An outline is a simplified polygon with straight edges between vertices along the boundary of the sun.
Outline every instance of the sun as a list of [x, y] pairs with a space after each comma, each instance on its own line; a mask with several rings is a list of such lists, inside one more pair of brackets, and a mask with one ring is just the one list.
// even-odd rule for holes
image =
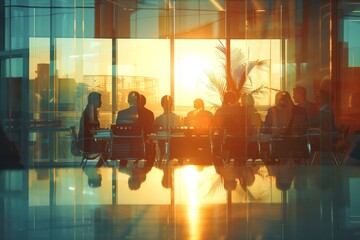
[[175, 88], [177, 89], [178, 93], [181, 98], [181, 105], [192, 105], [193, 99], [188, 97], [189, 95], [198, 97], [202, 94], [201, 87], [201, 79], [204, 79], [206, 76], [206, 72], [209, 66], [209, 60], [204, 56], [197, 54], [193, 54], [189, 53], [178, 59], [175, 64]]

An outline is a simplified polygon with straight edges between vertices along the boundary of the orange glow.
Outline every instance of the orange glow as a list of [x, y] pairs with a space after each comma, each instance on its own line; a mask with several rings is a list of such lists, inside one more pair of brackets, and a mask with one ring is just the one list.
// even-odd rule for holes
[[210, 65], [209, 60], [205, 56], [198, 54], [186, 54], [175, 64], [175, 74], [179, 76], [181, 88], [187, 92], [192, 92], [198, 89], [199, 79], [204, 78], [205, 74], [206, 67]]
[[197, 194], [198, 188], [198, 179], [197, 172], [195, 168], [195, 166], [187, 166], [184, 170], [183, 175], [184, 173], [187, 188], [188, 192], [188, 207], [189, 227], [190, 235], [193, 236], [197, 236], [199, 231], [198, 224], [199, 220], [198, 209], [198, 198]]

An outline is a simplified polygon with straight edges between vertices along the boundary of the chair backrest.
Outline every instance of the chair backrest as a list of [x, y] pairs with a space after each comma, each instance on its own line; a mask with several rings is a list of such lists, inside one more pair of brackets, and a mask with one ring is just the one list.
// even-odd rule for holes
[[115, 160], [135, 160], [144, 159], [146, 156], [146, 143], [144, 135], [144, 130], [142, 126], [134, 125], [111, 125], [110, 144], [110, 159]]
[[75, 156], [81, 156], [83, 154], [79, 147], [78, 138], [76, 131], [74, 126], [70, 127], [69, 126], [69, 130], [71, 139], [71, 153]]
[[222, 149], [223, 151], [227, 151], [229, 155], [228, 156], [232, 158], [242, 159], [246, 159], [247, 157], [247, 143], [248, 141], [246, 131], [245, 129], [229, 128], [225, 128], [223, 131], [222, 145]]

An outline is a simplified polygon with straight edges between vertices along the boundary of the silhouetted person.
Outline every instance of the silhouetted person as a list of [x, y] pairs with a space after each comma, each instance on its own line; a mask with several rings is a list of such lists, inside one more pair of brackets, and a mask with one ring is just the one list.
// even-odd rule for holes
[[154, 114], [152, 111], [145, 107], [147, 100], [146, 102], [146, 98], [144, 95], [140, 95], [139, 110], [139, 124], [143, 126], [144, 126], [144, 132], [147, 145], [146, 154], [147, 163], [152, 164], [155, 160], [155, 148], [153, 142], [149, 140], [147, 136], [151, 133], [154, 121]]
[[[128, 95], [128, 101], [129, 107], [123, 110], [119, 111], [117, 117], [116, 124], [131, 125], [143, 127], [143, 131], [144, 137], [146, 143], [146, 159], [151, 161], [154, 157], [154, 152], [152, 142], [148, 141], [148, 135], [151, 131], [154, 119], [154, 115], [153, 112], [146, 108], [145, 109], [146, 99], [143, 95], [141, 95], [136, 91], [131, 91]], [[120, 166], [125, 167], [128, 161], [123, 160], [120, 162]]]
[[[157, 117], [156, 117], [153, 125], [153, 129], [156, 131], [160, 130], [161, 131], [165, 131], [170, 134], [171, 129], [175, 127], [179, 127], [183, 125], [183, 121], [181, 117], [173, 112], [173, 99], [172, 97], [168, 95], [164, 95], [161, 100], [161, 105], [163, 109], [163, 113]], [[161, 161], [164, 157], [165, 155], [165, 145], [166, 141], [162, 140], [158, 140], [158, 145], [160, 153], [160, 157]]]
[[255, 101], [252, 95], [250, 94], [243, 94], [241, 97], [241, 105], [245, 107], [246, 114], [247, 118], [246, 117], [247, 121], [248, 135], [257, 135], [260, 131], [262, 125], [262, 121], [260, 113], [259, 113], [255, 107]]
[[222, 106], [217, 109], [212, 120], [211, 125], [212, 127], [229, 128], [237, 128], [241, 129], [245, 132], [245, 122], [246, 116], [245, 109], [242, 105], [241, 107], [234, 92], [226, 92], [224, 95], [223, 99]]
[[145, 133], [147, 134], [151, 133], [152, 128], [154, 121], [154, 114], [152, 111], [145, 107], [147, 100], [146, 102], [146, 98], [144, 95], [140, 95], [139, 112], [140, 120], [139, 118], [140, 124], [144, 126]]
[[173, 188], [174, 178], [174, 168], [171, 166], [165, 166], [160, 169], [163, 171], [163, 176], [161, 182], [162, 186], [167, 189], [169, 189]]
[[[304, 160], [307, 150], [307, 139], [305, 135], [308, 127], [308, 121], [306, 111], [304, 108], [294, 105], [289, 93], [285, 91], [280, 91], [275, 96], [275, 105], [269, 108], [267, 113], [262, 131], [263, 133], [272, 134], [272, 138], [271, 145], [262, 143], [263, 152], [266, 152], [270, 154], [272, 160], [278, 160], [283, 159], [288, 160], [294, 159], [296, 154], [296, 160]], [[301, 155], [297, 154], [301, 152]]]
[[331, 105], [331, 97], [329, 92], [325, 90], [320, 90], [320, 106], [318, 115], [316, 125], [319, 129], [320, 133], [320, 138], [318, 143], [321, 156], [320, 157], [321, 162], [326, 161], [329, 159], [330, 154], [333, 150], [336, 139], [337, 130], [335, 124], [334, 114]]
[[312, 102], [310, 102], [307, 98], [307, 92], [305, 88], [303, 87], [298, 86], [298, 87], [293, 88], [293, 99], [295, 103], [297, 106], [305, 108], [306, 110], [310, 126], [314, 126], [316, 123], [316, 117], [318, 113], [319, 110], [316, 104]]
[[172, 97], [168, 95], [164, 95], [161, 100], [161, 105], [163, 109], [163, 113], [157, 117], [156, 117], [154, 122], [153, 127], [155, 130], [159, 129], [168, 130], [174, 127], [179, 127], [183, 125], [181, 117], [173, 112], [173, 99]]
[[257, 136], [259, 135], [262, 125], [262, 121], [261, 117], [259, 113], [255, 107], [255, 102], [253, 96], [250, 94], [243, 94], [241, 97], [241, 105], [245, 107], [246, 115], [246, 123], [248, 140], [250, 140], [248, 144], [248, 149], [247, 154], [249, 159], [253, 159], [254, 160], [260, 158], [260, 154], [257, 140]]
[[213, 116], [213, 114], [209, 111], [205, 110], [205, 108], [204, 101], [199, 98], [194, 100], [194, 107], [195, 109], [189, 112], [188, 113], [186, 118], [185, 125], [192, 127], [197, 127], [208, 128], [210, 123]]
[[217, 172], [221, 177], [222, 183], [223, 181], [224, 189], [227, 191], [234, 191], [236, 188], [238, 183], [238, 179], [241, 177], [241, 173], [239, 168], [237, 167], [231, 167], [217, 166], [215, 165], [216, 174]]
[[[100, 127], [100, 122], [98, 118], [98, 109], [101, 108], [102, 103], [101, 100], [101, 94], [96, 92], [91, 92], [88, 96], [88, 101], [87, 105], [82, 113], [81, 120], [80, 118], [80, 123], [78, 135], [79, 147], [82, 151], [86, 152], [97, 153], [101, 153], [105, 162], [108, 158], [106, 151], [106, 145], [107, 145], [105, 140], [99, 140], [94, 138], [94, 130], [99, 129]], [[100, 159], [97, 164], [98, 167], [102, 165], [103, 161]]]
[[140, 167], [136, 167], [132, 168], [132, 172], [128, 180], [128, 185], [130, 190], [136, 190], [140, 189], [142, 182], [143, 184], [146, 180], [147, 174], [151, 169], [153, 167], [149, 165], [141, 168]]
[[275, 105], [269, 108], [266, 115], [265, 120], [262, 131], [264, 133], [270, 133], [274, 135], [302, 134], [306, 133], [308, 125], [307, 120], [307, 114], [305, 109], [301, 107], [295, 105], [292, 100], [289, 93], [285, 91], [279, 91], [275, 96]]
[[140, 95], [139, 93], [135, 91], [131, 91], [128, 95], [128, 100], [129, 107], [123, 110], [119, 111], [117, 116], [116, 123], [117, 124], [138, 124], [139, 122], [139, 111], [138, 106], [140, 102]]
[[100, 170], [98, 168], [88, 167], [89, 168], [84, 168], [83, 172], [87, 175], [88, 179], [88, 183], [89, 187], [94, 188], [101, 187], [102, 178]]
[[[217, 109], [212, 120], [211, 125], [213, 129], [214, 135], [213, 140], [214, 144], [213, 148], [214, 156], [214, 164], [220, 164], [224, 161], [226, 162], [231, 159], [239, 159], [245, 156], [245, 154], [247, 147], [242, 148], [238, 146], [246, 146], [246, 116], [245, 107], [241, 106], [240, 105], [234, 92], [226, 92], [223, 98], [223, 102], [221, 107]], [[224, 136], [237, 136], [230, 138]]]

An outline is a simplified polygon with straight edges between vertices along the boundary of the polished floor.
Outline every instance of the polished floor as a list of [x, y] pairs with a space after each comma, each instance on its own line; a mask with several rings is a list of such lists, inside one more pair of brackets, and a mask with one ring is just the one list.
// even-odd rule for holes
[[148, 167], [140, 162], [137, 166], [130, 164], [125, 167], [114, 166], [97, 169], [90, 164], [83, 168], [37, 168], [21, 170], [0, 170], [0, 239], [232, 239], [360, 239], [360, 169], [355, 168], [330, 166], [270, 165], [266, 166], [261, 163], [238, 166], [230, 164], [221, 166], [184, 164], [158, 164]]

